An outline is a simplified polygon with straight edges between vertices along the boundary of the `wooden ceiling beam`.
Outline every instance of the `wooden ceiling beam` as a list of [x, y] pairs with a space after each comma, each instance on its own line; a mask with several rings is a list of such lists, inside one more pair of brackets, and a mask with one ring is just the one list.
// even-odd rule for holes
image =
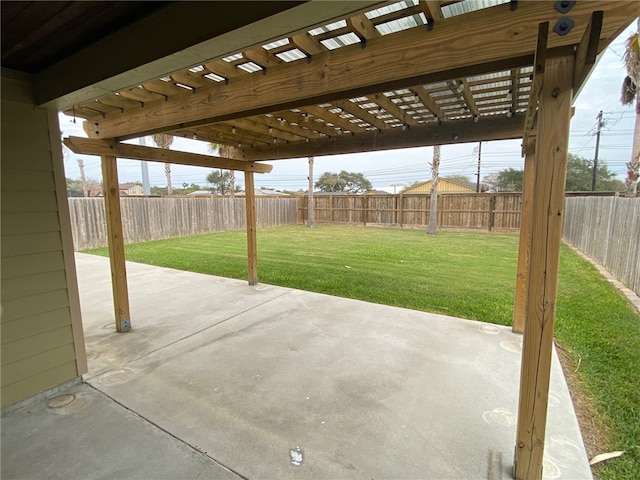
[[311, 56], [321, 54], [327, 52], [327, 49], [323, 45], [318, 42], [310, 35], [306, 32], [291, 36], [290, 38], [290, 42], [295, 45], [298, 49]]
[[234, 134], [230, 126], [223, 124], [216, 124], [182, 130], [173, 131], [168, 133], [176, 136], [193, 139], [204, 142], [233, 146], [240, 148], [253, 145], [268, 145], [272, 139], [268, 141], [264, 141], [248, 132], [239, 130]]
[[310, 129], [314, 137], [318, 137], [322, 136], [321, 134], [332, 136], [338, 133], [331, 127], [326, 126], [324, 122], [315, 121], [314, 115], [307, 111], [292, 112], [290, 109], [286, 111], [275, 112], [274, 116], [285, 118], [287, 121], [297, 123]]
[[240, 69], [235, 66], [235, 64], [220, 59], [214, 61], [208, 62], [204, 64], [204, 67], [211, 72], [228, 79], [231, 79], [247, 73]]
[[249, 118], [232, 120], [225, 123], [248, 131], [261, 136], [271, 139], [269, 143], [273, 143], [275, 139], [282, 141], [300, 141], [306, 138], [304, 135], [291, 132], [286, 123], [282, 124], [275, 118], [263, 116]]
[[172, 82], [167, 82], [163, 80], [160, 79], [144, 83], [143, 88], [147, 90], [164, 96], [166, 101], [170, 97], [175, 98], [180, 95], [186, 94], [187, 92], [179, 87], [175, 86]]
[[196, 89], [207, 87], [214, 83], [213, 81], [206, 78], [198, 74], [188, 71], [181, 72], [175, 73], [170, 76], [174, 82], [189, 86]]
[[363, 152], [471, 142], [521, 138], [524, 121], [524, 116], [520, 115], [513, 118], [501, 117], [483, 119], [476, 123], [471, 119], [446, 122], [439, 125], [435, 123], [423, 124], [404, 130], [398, 127], [380, 132], [376, 130], [363, 132], [352, 135], [341, 135], [330, 138], [312, 140], [307, 143], [250, 148], [244, 148], [242, 152], [245, 160], [272, 160]]
[[363, 14], [359, 14], [347, 19], [347, 25], [361, 38], [368, 39], [375, 38], [380, 36], [380, 34], [370, 19]]
[[[328, 111], [333, 108], [339, 108], [332, 104], [332, 106], [325, 108], [318, 106], [308, 106], [304, 109], [316, 117], [323, 119], [326, 123], [332, 123], [334, 126], [339, 127], [343, 130], [347, 130], [353, 132], [363, 131], [364, 129], [353, 123], [347, 118], [343, 118], [339, 115]], [[333, 136], [339, 135], [338, 131], [334, 129]], [[327, 128], [333, 128], [328, 126], [327, 126]]]
[[345, 112], [349, 113], [367, 122], [380, 130], [388, 128], [388, 125], [384, 121], [380, 119], [375, 115], [372, 114], [366, 109], [361, 108], [357, 103], [352, 102], [349, 100], [341, 100], [332, 102], [336, 106], [342, 108]]
[[164, 97], [160, 94], [156, 93], [143, 88], [136, 88], [138, 87], [127, 90], [121, 91], [120, 95], [126, 98], [132, 99], [141, 102], [148, 102], [158, 100]]
[[[369, 40], [365, 49], [355, 45], [314, 56], [312, 63], [296, 62], [274, 66], [265, 76], [248, 75], [240, 77], [228, 85], [212, 85], [191, 96], [131, 109], [123, 114], [111, 114], [101, 121], [98, 129], [100, 138], [128, 138], [170, 129], [222, 121], [362, 95], [424, 83], [434, 82], [528, 65], [532, 61], [537, 37], [537, 23], [557, 16], [550, 2], [523, 2], [514, 12], [505, 4], [442, 20], [437, 28], [430, 32], [416, 28]], [[638, 8], [630, 2], [603, 1], [597, 4], [606, 14], [602, 32], [605, 39], [622, 25], [630, 22]], [[563, 36], [550, 36], [548, 48], [578, 44], [583, 33], [578, 27]], [[591, 15], [591, 2], [579, 2], [571, 9], [571, 17], [577, 25], [586, 25]], [[472, 37], [475, 42], [468, 42], [466, 37]]]
[[430, 95], [423, 87], [422, 85], [411, 87], [411, 89], [417, 96], [424, 106], [435, 116], [440, 119], [444, 119], [444, 114], [443, 112], [435, 101]]
[[511, 69], [511, 99], [512, 103], [511, 107], [512, 113], [517, 111], [519, 95], [519, 84], [518, 69]]
[[272, 55], [265, 50], [261, 47], [256, 47], [256, 48], [243, 52], [244, 57], [249, 60], [264, 68], [269, 68], [282, 63], [282, 61], [277, 57]]
[[474, 100], [473, 95], [465, 78], [462, 78], [458, 81], [462, 83], [463, 89], [461, 93], [468, 108], [470, 112], [474, 115], [479, 115], [479, 112]]
[[313, 138], [321, 136], [320, 134], [314, 132], [311, 128], [314, 125], [309, 125], [309, 121], [301, 124], [297, 118], [290, 120], [293, 117], [285, 114], [275, 113], [270, 116], [263, 115], [256, 117], [250, 117], [246, 120], [251, 120], [259, 124], [264, 124], [272, 128], [277, 132], [286, 132], [293, 137], [285, 139], [295, 141], [309, 138]]
[[387, 97], [383, 93], [379, 93], [370, 96], [370, 98], [386, 111], [401, 121], [404, 125], [417, 125], [417, 121], [407, 114]]
[[445, 19], [441, 9], [440, 2], [435, 0], [420, 0], [420, 6], [423, 12], [428, 19], [437, 21]]
[[63, 140], [64, 144], [76, 154], [103, 156], [107, 155], [122, 158], [177, 164], [209, 167], [260, 173], [269, 173], [272, 169], [272, 165], [240, 160], [184, 152], [173, 150], [120, 143], [114, 141], [91, 139], [76, 137], [68, 137]]

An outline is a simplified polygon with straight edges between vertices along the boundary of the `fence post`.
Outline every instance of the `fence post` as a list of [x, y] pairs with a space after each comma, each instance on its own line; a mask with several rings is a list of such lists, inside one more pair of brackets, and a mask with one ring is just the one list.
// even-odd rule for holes
[[333, 224], [333, 201], [334, 195], [329, 195], [329, 223], [332, 224]]
[[491, 232], [493, 228], [495, 217], [494, 219], [495, 213], [495, 203], [496, 201], [495, 194], [490, 194], [489, 201], [488, 227], [488, 231]]
[[399, 221], [396, 223], [399, 223], [400, 228], [403, 228], [403, 219], [404, 211], [403, 213], [404, 202], [404, 198], [402, 193], [401, 192], [397, 198], [399, 205], [399, 206], [396, 210], [397, 215], [399, 215]]
[[365, 192], [363, 195], [363, 221], [365, 227], [367, 224], [367, 196]]

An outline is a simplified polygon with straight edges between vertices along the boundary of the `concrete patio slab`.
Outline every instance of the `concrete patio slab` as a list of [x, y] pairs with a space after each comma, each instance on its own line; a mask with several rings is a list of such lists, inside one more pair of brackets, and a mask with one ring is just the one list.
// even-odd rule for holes
[[[221, 466], [243, 478], [289, 478], [293, 479], [374, 478], [430, 479], [511, 478], [515, 435], [522, 338], [505, 327], [266, 285], [251, 288], [244, 282], [127, 262], [131, 298], [133, 332], [117, 335], [113, 325], [108, 259], [79, 254], [77, 258], [90, 373], [85, 377], [97, 395], [106, 395], [131, 412], [159, 436], [176, 442], [175, 448], [188, 448], [199, 461], [189, 465], [194, 470], [211, 462], [210, 478], [217, 478]], [[544, 470], [544, 478], [592, 478], [561, 366], [554, 354]], [[33, 435], [23, 438], [14, 430], [8, 449], [22, 448], [27, 455], [38, 448]], [[83, 429], [88, 437], [95, 429], [92, 419], [70, 414], [67, 419], [77, 418], [74, 426], [60, 422], [53, 429]], [[100, 455], [117, 459], [117, 451], [104, 448]], [[136, 472], [122, 468], [123, 478], [135, 478]], [[5, 437], [3, 420], [3, 479]], [[187, 469], [181, 478], [194, 478]], [[21, 476], [10, 456], [16, 477]]]

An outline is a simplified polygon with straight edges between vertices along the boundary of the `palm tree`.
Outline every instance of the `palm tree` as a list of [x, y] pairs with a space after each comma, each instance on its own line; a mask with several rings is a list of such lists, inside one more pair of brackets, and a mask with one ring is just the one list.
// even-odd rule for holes
[[430, 194], [430, 211], [427, 229], [427, 234], [434, 235], [438, 233], [437, 220], [437, 187], [439, 176], [440, 154], [440, 145], [435, 145], [433, 152], [433, 160], [431, 164], [432, 170], [432, 180]]
[[[209, 149], [212, 152], [217, 152], [219, 157], [231, 158], [232, 147], [228, 145], [212, 142], [211, 141]], [[235, 171], [230, 171], [231, 173], [229, 184], [230, 196], [233, 197], [235, 196]], [[222, 170], [221, 173], [222, 176]]]
[[632, 34], [628, 39], [626, 43], [626, 47], [623, 59], [624, 59], [627, 75], [623, 83], [621, 101], [622, 105], [631, 105], [635, 102], [636, 117], [635, 124], [631, 160], [626, 164], [627, 168], [627, 177], [625, 181], [626, 193], [627, 197], [636, 197], [637, 191], [638, 180], [640, 176], [640, 96], [637, 91], [640, 84], [640, 17], [637, 21], [637, 32]]
[[[156, 145], [163, 149], [169, 149], [173, 142], [173, 136], [168, 134], [160, 133], [153, 135], [153, 139]], [[167, 195], [170, 196], [172, 195], [171, 168], [171, 163], [165, 163], [165, 173], [167, 181]]]

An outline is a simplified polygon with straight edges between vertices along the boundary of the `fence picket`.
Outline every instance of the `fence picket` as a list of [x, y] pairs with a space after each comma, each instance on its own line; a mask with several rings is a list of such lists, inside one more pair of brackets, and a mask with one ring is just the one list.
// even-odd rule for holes
[[[127, 244], [175, 237], [242, 229], [246, 228], [245, 198], [171, 198], [123, 197], [121, 201], [124, 240]], [[107, 243], [105, 215], [103, 198], [69, 198], [69, 204], [74, 246], [76, 250], [104, 247]], [[260, 228], [297, 224], [298, 207], [296, 198], [256, 198], [257, 223]]]
[[565, 218], [563, 237], [566, 242], [580, 249], [587, 255], [602, 265], [637, 294], [640, 295], [640, 255], [637, 247], [640, 236], [640, 198], [604, 197], [575, 197], [566, 199]]

